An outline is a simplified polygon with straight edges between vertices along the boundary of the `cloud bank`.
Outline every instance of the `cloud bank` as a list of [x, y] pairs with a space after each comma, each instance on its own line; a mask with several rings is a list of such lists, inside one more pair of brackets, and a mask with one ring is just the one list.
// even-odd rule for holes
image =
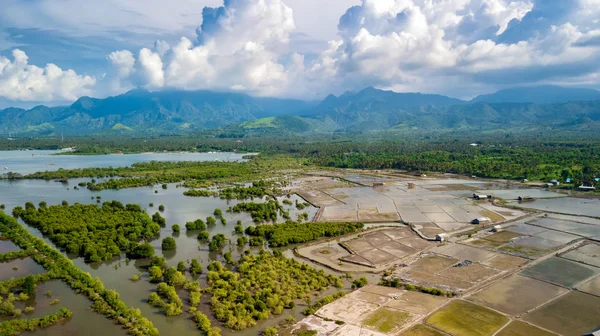
[[[174, 43], [160, 41], [139, 50], [117, 50], [106, 57], [111, 67], [95, 89], [102, 94], [119, 93], [137, 86], [154, 90], [162, 88], [228, 90], [243, 91], [254, 95], [317, 98], [370, 85], [400, 91], [438, 92], [463, 97], [511, 86], [538, 84], [555, 84], [600, 87], [600, 0], [564, 0], [559, 3], [540, 0], [362, 0], [360, 4], [349, 8], [339, 20], [337, 38], [329, 41], [317, 54], [302, 54], [293, 49], [292, 37], [297, 33], [294, 11], [282, 0], [225, 0], [221, 7], [205, 7], [201, 14], [201, 23], [194, 36], [187, 35]], [[94, 79], [70, 72], [63, 81], [72, 83], [65, 92], [52, 94], [64, 98], [91, 89]], [[13, 94], [14, 100], [26, 94], [26, 89]], [[314, 20], [318, 20], [320, 13], [314, 13]]]
[[60, 101], [72, 101], [83, 95], [90, 94], [93, 86], [96, 84], [96, 79], [92, 77], [79, 75], [72, 70], [64, 70], [53, 64], [48, 64], [43, 68], [28, 64], [28, 57], [22, 50], [16, 49], [12, 52], [13, 60], [0, 56], [0, 97], [4, 97], [8, 99], [22, 101], [39, 101], [43, 102]]

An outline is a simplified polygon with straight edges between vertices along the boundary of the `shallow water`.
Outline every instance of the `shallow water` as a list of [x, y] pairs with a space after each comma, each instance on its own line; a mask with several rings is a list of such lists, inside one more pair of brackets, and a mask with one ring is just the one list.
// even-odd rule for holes
[[151, 153], [119, 155], [91, 155], [87, 156], [71, 155], [53, 155], [62, 152], [55, 150], [33, 150], [29, 151], [0, 151], [0, 173], [13, 172], [23, 174], [28, 174], [43, 171], [54, 171], [60, 169], [72, 169], [98, 167], [123, 167], [132, 165], [132, 163], [154, 161], [244, 161], [243, 156], [248, 154], [228, 153]]
[[[213, 197], [189, 197], [182, 195], [186, 188], [177, 188], [175, 184], [170, 184], [165, 191], [160, 186], [115, 190], [90, 191], [86, 189], [75, 190], [71, 187], [89, 179], [71, 179], [68, 185], [52, 181], [36, 180], [0, 180], [0, 202], [6, 205], [6, 212], [10, 213], [15, 206], [23, 206], [27, 201], [36, 204], [45, 200], [49, 205], [58, 204], [65, 200], [72, 204], [76, 202], [88, 204], [95, 203], [98, 195], [104, 201], [118, 200], [124, 204], [131, 203], [140, 204], [150, 214], [156, 212], [161, 204], [165, 206], [162, 216], [166, 218], [167, 226], [161, 230], [160, 238], [151, 242], [159, 256], [163, 256], [167, 259], [169, 266], [175, 266], [180, 261], [186, 261], [193, 258], [198, 258], [204, 268], [204, 273], [199, 279], [202, 285], [206, 286], [205, 282], [206, 266], [213, 260], [225, 261], [221, 253], [210, 253], [206, 244], [202, 244], [196, 239], [198, 232], [185, 232], [185, 222], [212, 216], [216, 208], [222, 209], [227, 225], [218, 222], [215, 226], [207, 228], [211, 236], [222, 233], [232, 241], [232, 246], [226, 246], [222, 252], [232, 251], [234, 259], [238, 258], [241, 251], [235, 246], [238, 235], [232, 233], [237, 220], [241, 220], [244, 227], [254, 224], [247, 213], [233, 214], [225, 211], [228, 207], [244, 201], [234, 200], [228, 201]], [[148, 275], [145, 268], [147, 262], [132, 260], [127, 263], [123, 254], [120, 259], [94, 264], [85, 264], [83, 259], [72, 256], [74, 264], [95, 277], [99, 277], [107, 288], [115, 289], [127, 305], [140, 309], [143, 315], [150, 319], [163, 335], [196, 335], [198, 331], [184, 308], [184, 312], [181, 316], [167, 318], [162, 313], [145, 302], [149, 294], [156, 289], [156, 285], [148, 282]], [[48, 330], [48, 334], [83, 335], [100, 335], [115, 334], [113, 322], [99, 315], [100, 319], [89, 319], [84, 332], [79, 324], [70, 324], [76, 319], [75, 314], [73, 320], [60, 327], [56, 326]], [[281, 315], [259, 323], [256, 327], [236, 332], [223, 330], [223, 335], [258, 335], [261, 331], [292, 314], [299, 320], [304, 304], [297, 302], [298, 306], [292, 311], [287, 310]], [[173, 236], [177, 243], [176, 251], [160, 251], [161, 240], [168, 236]], [[300, 211], [293, 206], [283, 205], [289, 210], [292, 220], [301, 212], [307, 212], [311, 220], [318, 210], [312, 206]], [[81, 309], [71, 296], [65, 296], [60, 302], [76, 314]], [[208, 305], [209, 295], [203, 295], [201, 310], [211, 317], [210, 307]], [[172, 224], [179, 224], [182, 230], [178, 235], [173, 233], [171, 228]], [[142, 272], [142, 280], [135, 282], [129, 280], [132, 276]], [[24, 225], [34, 235], [42, 237], [37, 229]], [[180, 291], [181, 298], [187, 305], [187, 293]], [[304, 202], [299, 196], [292, 196], [291, 201]], [[75, 295], [88, 303], [85, 309], [89, 308], [91, 302], [84, 297]], [[42, 330], [35, 335], [46, 335]], [[90, 157], [77, 157], [83, 161]], [[218, 322], [212, 321], [218, 326]], [[263, 200], [252, 200], [258, 202]]]

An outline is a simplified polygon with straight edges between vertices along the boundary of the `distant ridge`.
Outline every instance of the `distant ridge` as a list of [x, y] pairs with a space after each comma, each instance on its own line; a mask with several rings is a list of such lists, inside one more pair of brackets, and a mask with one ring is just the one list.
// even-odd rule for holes
[[423, 131], [455, 130], [459, 131], [488, 130], [593, 130], [600, 124], [600, 92], [594, 90], [566, 88], [551, 86], [534, 87], [509, 89], [478, 97], [469, 102], [441, 95], [416, 93], [398, 93], [369, 87], [355, 92], [347, 92], [338, 96], [330, 95], [319, 103], [288, 99], [252, 97], [242, 93], [202, 91], [180, 91], [176, 90], [152, 92], [144, 90], [133, 90], [121, 95], [102, 99], [82, 97], [67, 107], [37, 106], [31, 109], [9, 108], [0, 111], [0, 133], [30, 136], [106, 134], [177, 134], [223, 128], [224, 134], [268, 133], [272, 131], [274, 135], [334, 132], [364, 132], [390, 130], [403, 132], [416, 130]]
[[573, 88], [547, 85], [545, 86], [539, 86], [512, 88], [499, 91], [491, 94], [481, 95], [473, 99], [471, 102], [504, 103], [523, 103], [546, 104], [565, 103], [571, 101], [587, 101], [600, 100], [600, 91], [582, 88]]

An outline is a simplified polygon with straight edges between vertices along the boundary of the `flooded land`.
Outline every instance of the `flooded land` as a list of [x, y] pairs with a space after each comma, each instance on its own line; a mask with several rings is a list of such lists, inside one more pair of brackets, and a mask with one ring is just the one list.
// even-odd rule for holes
[[[509, 181], [468, 178], [445, 174], [414, 176], [402, 171], [318, 170], [287, 170], [276, 183], [278, 193], [244, 199], [224, 199], [218, 196], [190, 197], [182, 194], [189, 189], [178, 183], [121, 189], [92, 190], [73, 187], [90, 182], [91, 178], [72, 178], [67, 181], [34, 179], [0, 180], [0, 202], [7, 214], [29, 202], [36, 206], [44, 201], [48, 206], [64, 204], [98, 204], [109, 201], [140, 205], [142, 210], [151, 215], [158, 212], [166, 222], [149, 243], [170, 268], [197, 258], [205, 271], [197, 276], [184, 271], [187, 281], [198, 281], [203, 291], [198, 308], [223, 335], [259, 335], [268, 328], [279, 326], [279, 335], [522, 335], [573, 335], [587, 333], [600, 325], [600, 207], [598, 201]], [[226, 266], [220, 271], [225, 277], [237, 269], [234, 262], [248, 253], [260, 255], [261, 249], [304, 263], [324, 276], [341, 277], [339, 286], [323, 286], [306, 296], [290, 298], [290, 304], [266, 318], [256, 318], [256, 325], [234, 331], [217, 318], [211, 297], [219, 290], [207, 291], [215, 283], [206, 267], [216, 260]], [[72, 260], [74, 266], [100, 280], [107, 289], [114, 289], [127, 307], [137, 309], [164, 335], [186, 335], [203, 334], [188, 312], [190, 293], [179, 286], [176, 290], [183, 301], [184, 314], [166, 317], [163, 309], [148, 305], [148, 298], [158, 287], [150, 281], [150, 259], [129, 259], [125, 254], [100, 262], [86, 262], [84, 258], [61, 249], [62, 255]], [[0, 320], [43, 318], [63, 307], [73, 312], [72, 316], [47, 328], [27, 332], [31, 335], [123, 335], [128, 332], [112, 320], [91, 310], [91, 301], [57, 278], [39, 284], [29, 298], [14, 303], [15, 309], [35, 308], [16, 317], [1, 316]], [[124, 167], [140, 161], [243, 161], [239, 154], [172, 154], [112, 155], [94, 157], [52, 156], [50, 152], [26, 151], [8, 154], [6, 165], [23, 174], [46, 170], [92, 167]], [[253, 235], [254, 230], [273, 223], [257, 223], [255, 211], [226, 211], [238, 205], [251, 202], [258, 204], [276, 203], [279, 208], [272, 221], [281, 225], [289, 218], [294, 221], [335, 224], [346, 222], [367, 224], [356, 232], [328, 232], [273, 247], [273, 234]], [[46, 272], [35, 252], [0, 263], [0, 283], [30, 275], [41, 276]], [[207, 241], [198, 240], [198, 231], [185, 229], [185, 223], [215, 216], [215, 209], [222, 209], [222, 220], [205, 228], [210, 237], [222, 235], [227, 243], [212, 252]], [[26, 230], [60, 251], [47, 234], [19, 219]], [[0, 255], [22, 251], [15, 243], [3, 238], [0, 242]], [[167, 237], [173, 237], [177, 248], [163, 251], [161, 242]], [[241, 237], [266, 240], [251, 246]], [[210, 190], [217, 191], [232, 184], [215, 184]], [[311, 307], [316, 312], [306, 317], [302, 312]], [[342, 291], [348, 292], [342, 297], [326, 298]], [[20, 286], [16, 286], [8, 292], [18, 294]], [[181, 231], [173, 230], [173, 224], [179, 224]], [[240, 185], [251, 187], [251, 179]]]

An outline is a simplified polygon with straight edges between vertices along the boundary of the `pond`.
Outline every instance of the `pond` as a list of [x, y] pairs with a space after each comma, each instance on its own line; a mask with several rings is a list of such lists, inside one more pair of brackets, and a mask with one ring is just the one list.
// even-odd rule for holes
[[[159, 256], [163, 256], [167, 259], [169, 266], [176, 266], [178, 262], [197, 258], [203, 266], [205, 272], [199, 277], [202, 287], [206, 286], [206, 266], [215, 259], [224, 263], [223, 254], [209, 252], [207, 244], [200, 243], [197, 239], [198, 232], [186, 232], [185, 223], [199, 218], [204, 219], [208, 216], [212, 216], [215, 209], [220, 207], [227, 222], [226, 226], [220, 223], [208, 228], [211, 236], [221, 233], [231, 240], [232, 244], [224, 248], [223, 252], [231, 251], [235, 260], [240, 257], [241, 250], [235, 246], [238, 235], [233, 233], [237, 220], [241, 221], [244, 227], [255, 225], [248, 213], [229, 213], [225, 211], [228, 207], [244, 201], [234, 200], [229, 201], [214, 197], [190, 197], [182, 195], [186, 189], [170, 183], [165, 190], [160, 186], [115, 190], [92, 191], [82, 188], [76, 191], [71, 187], [89, 179], [70, 179], [68, 185], [52, 181], [38, 180], [0, 180], [0, 203], [4, 203], [6, 207], [5, 212], [10, 213], [15, 206], [22, 206], [27, 202], [39, 203], [44, 200], [49, 205], [60, 204], [64, 199], [71, 204], [77, 202], [86, 204], [97, 203], [96, 198], [100, 196], [101, 202], [115, 200], [124, 204], [131, 203], [139, 204], [150, 214], [158, 211], [159, 205], [165, 205], [165, 211], [161, 213], [168, 225], [161, 230], [160, 238], [151, 242]], [[149, 318], [160, 331], [162, 335], [195, 335], [199, 333], [184, 306], [184, 313], [176, 317], [165, 317], [163, 313], [147, 304], [146, 300], [149, 294], [156, 289], [156, 284], [149, 283], [146, 269], [147, 261], [126, 260], [124, 255], [119, 259], [101, 263], [87, 264], [80, 258], [71, 257], [75, 265], [94, 276], [100, 278], [107, 288], [115, 289], [127, 305], [140, 309], [143, 315]], [[292, 311], [286, 310], [283, 314], [261, 322], [256, 327], [236, 332], [223, 330], [223, 335], [259, 335], [262, 330], [286, 318], [291, 314], [299, 319], [305, 304], [298, 300], [297, 307]], [[99, 323], [92, 328], [80, 333], [72, 331], [74, 327], [68, 323], [55, 330], [69, 330], [69, 335], [105, 335], [113, 333], [113, 323]], [[308, 212], [310, 220], [314, 217], [318, 209], [311, 206], [300, 211], [293, 206], [283, 204], [284, 208], [289, 211], [291, 218], [296, 219], [301, 212]], [[169, 235], [175, 238], [177, 245], [176, 251], [161, 251], [161, 240]], [[200, 310], [212, 318], [209, 305], [210, 295], [203, 295]], [[76, 304], [71, 302], [71, 295], [60, 300], [69, 309]], [[182, 232], [175, 234], [171, 228], [172, 224], [179, 224]], [[135, 282], [130, 277], [142, 272], [142, 280]], [[37, 229], [24, 225], [33, 234], [42, 237]], [[187, 293], [180, 291], [180, 296], [187, 306]], [[300, 197], [293, 195], [289, 200], [304, 202]], [[255, 199], [246, 201], [262, 202], [267, 199]], [[286, 248], [286, 255], [291, 256], [291, 249]], [[12, 272], [11, 267], [7, 266], [7, 272]], [[219, 326], [218, 322], [213, 321], [214, 325]], [[39, 167], [33, 171], [45, 169]], [[78, 160], [86, 160], [87, 156]]]

